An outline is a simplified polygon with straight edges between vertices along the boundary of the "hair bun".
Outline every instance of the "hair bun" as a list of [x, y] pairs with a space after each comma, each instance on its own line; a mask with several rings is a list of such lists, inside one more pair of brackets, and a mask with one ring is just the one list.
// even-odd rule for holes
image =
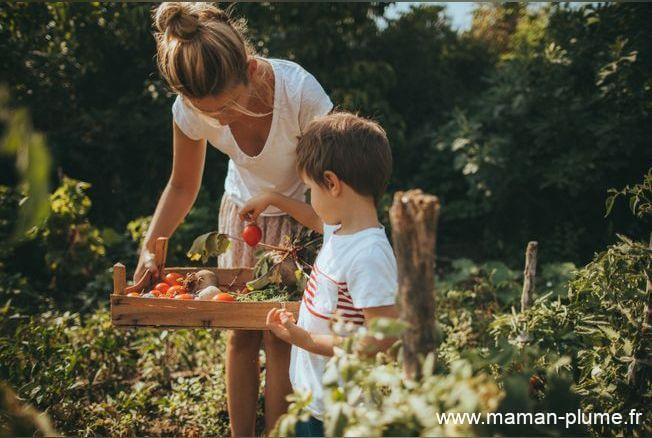
[[190, 40], [195, 36], [202, 23], [213, 21], [229, 22], [229, 16], [226, 12], [215, 6], [209, 3], [199, 2], [195, 3], [191, 2], [163, 2], [156, 9], [154, 19], [158, 31], [182, 40]]
[[154, 19], [158, 32], [165, 33], [170, 36], [184, 40], [189, 40], [195, 35], [199, 27], [199, 23], [198, 16], [192, 12], [191, 3], [181, 2], [164, 2], [159, 5], [156, 10]]

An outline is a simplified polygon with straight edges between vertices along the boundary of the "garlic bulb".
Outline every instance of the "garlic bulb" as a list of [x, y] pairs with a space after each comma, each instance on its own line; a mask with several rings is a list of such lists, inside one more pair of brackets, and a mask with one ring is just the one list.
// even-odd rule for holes
[[197, 295], [197, 299], [202, 300], [210, 300], [215, 296], [222, 292], [216, 286], [210, 285], [201, 290]]

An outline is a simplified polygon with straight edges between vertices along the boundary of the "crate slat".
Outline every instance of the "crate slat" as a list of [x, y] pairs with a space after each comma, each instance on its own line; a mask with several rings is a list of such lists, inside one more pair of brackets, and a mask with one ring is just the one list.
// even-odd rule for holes
[[299, 302], [222, 302], [191, 300], [180, 300], [157, 298], [130, 297], [119, 295], [111, 295], [111, 310], [113, 325], [120, 327], [154, 327], [177, 328], [211, 328], [257, 330], [263, 330], [267, 328], [265, 322], [267, 313], [273, 308], [284, 307], [293, 312], [298, 318]]

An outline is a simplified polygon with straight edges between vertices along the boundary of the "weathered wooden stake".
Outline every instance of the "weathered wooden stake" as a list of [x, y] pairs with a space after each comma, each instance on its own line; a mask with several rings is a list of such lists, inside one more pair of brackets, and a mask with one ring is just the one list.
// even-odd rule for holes
[[122, 295], [125, 293], [126, 285], [126, 269], [124, 265], [120, 263], [116, 263], [113, 268], [113, 276], [114, 290], [114, 294], [118, 295]]
[[521, 313], [531, 306], [534, 293], [536, 272], [538, 242], [534, 241], [530, 241], [527, 246], [524, 272], [523, 287], [521, 299]]
[[436, 308], [434, 275], [436, 240], [436, 230], [440, 206], [437, 196], [425, 194], [420, 190], [411, 190], [406, 192], [395, 193], [390, 213], [394, 249], [397, 257], [399, 289], [398, 297], [401, 319], [411, 324], [403, 336], [404, 370], [409, 378], [418, 378], [422, 375], [420, 363], [424, 356], [436, 348], [435, 313]]

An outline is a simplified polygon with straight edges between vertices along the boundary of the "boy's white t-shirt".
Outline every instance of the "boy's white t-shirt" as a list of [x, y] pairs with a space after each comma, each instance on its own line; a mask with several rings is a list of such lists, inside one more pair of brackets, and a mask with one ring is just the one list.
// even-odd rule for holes
[[[230, 157], [225, 184], [225, 193], [239, 206], [254, 196], [267, 191], [276, 191], [294, 199], [305, 201], [304, 196], [307, 188], [300, 179], [295, 167], [297, 138], [315, 117], [327, 114], [334, 106], [320, 84], [310, 73], [294, 62], [276, 59], [266, 59], [271, 65], [275, 76], [274, 105], [271, 126], [267, 141], [259, 155], [252, 157], [242, 152], [231, 132], [229, 126], [221, 125], [217, 120], [202, 114], [185, 103], [181, 96], [177, 97], [172, 107], [173, 119], [184, 134], [194, 140], [205, 139], [216, 148]], [[276, 207], [270, 206], [261, 214], [265, 216], [273, 216], [286, 214]]]
[[[363, 308], [395, 305], [398, 287], [397, 266], [394, 253], [383, 228], [369, 228], [350, 235], [339, 235], [334, 232], [340, 227], [324, 224], [323, 245], [316, 259], [301, 303], [297, 325], [314, 334], [330, 334], [329, 321], [338, 311], [343, 319], [362, 326], [365, 320], [362, 312]], [[293, 345], [291, 352], [290, 377], [293, 388], [312, 391], [312, 401], [309, 407], [312, 415], [319, 419], [323, 418], [324, 409], [322, 380], [328, 357], [314, 354]]]

